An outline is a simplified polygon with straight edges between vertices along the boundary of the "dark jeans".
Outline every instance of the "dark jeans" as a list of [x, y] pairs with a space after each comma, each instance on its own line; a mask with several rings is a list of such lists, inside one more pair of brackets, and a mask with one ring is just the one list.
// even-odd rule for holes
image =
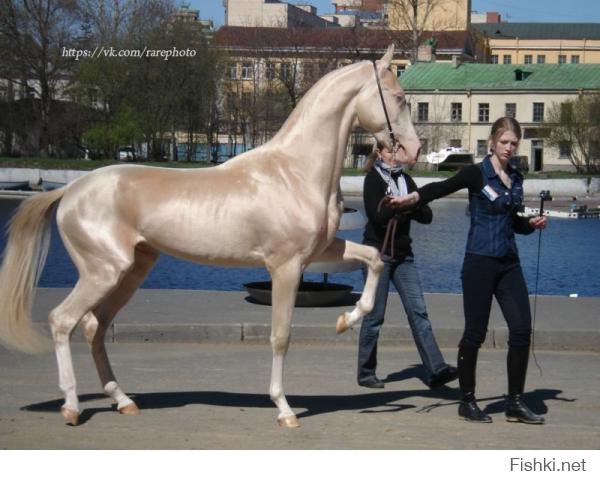
[[526, 347], [530, 345], [531, 327], [531, 317], [528, 293], [519, 260], [515, 257], [496, 258], [472, 254], [466, 254], [463, 265], [462, 274], [463, 300], [465, 319], [465, 327], [462, 342], [477, 348], [481, 346], [485, 339], [489, 321], [492, 299], [495, 295], [509, 329], [508, 345], [516, 347]]
[[359, 380], [375, 376], [377, 361], [377, 344], [380, 330], [384, 321], [390, 282], [394, 284], [401, 298], [418, 352], [429, 377], [440, 372], [447, 366], [436, 342], [428, 316], [417, 269], [414, 263], [414, 258], [410, 256], [400, 263], [385, 262], [376, 292], [374, 308], [362, 321], [359, 339], [358, 364], [358, 370], [357, 375]]

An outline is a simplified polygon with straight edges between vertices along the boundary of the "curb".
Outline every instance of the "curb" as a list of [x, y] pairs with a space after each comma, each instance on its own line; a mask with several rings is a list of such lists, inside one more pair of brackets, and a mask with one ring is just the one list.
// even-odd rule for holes
[[[271, 325], [247, 323], [222, 325], [212, 324], [122, 324], [116, 323], [107, 333], [106, 343], [155, 343], [159, 344], [170, 343], [198, 344], [219, 343], [241, 343], [257, 345], [268, 345], [270, 341]], [[535, 350], [600, 352], [600, 332], [583, 330], [560, 331], [556, 330], [536, 330], [534, 338], [534, 346]], [[359, 329], [356, 327], [340, 335], [335, 333], [335, 324], [330, 326], [292, 325], [291, 334], [291, 344], [312, 344], [357, 345]], [[381, 332], [379, 344], [383, 346], [414, 347], [414, 342], [409, 326], [386, 325]], [[439, 348], [456, 348], [462, 335], [462, 329], [437, 327], [434, 332]], [[482, 348], [507, 350], [508, 328], [490, 328]], [[77, 329], [72, 338], [73, 342], [86, 342], [81, 329]], [[43, 328], [48, 334], [50, 329]]]

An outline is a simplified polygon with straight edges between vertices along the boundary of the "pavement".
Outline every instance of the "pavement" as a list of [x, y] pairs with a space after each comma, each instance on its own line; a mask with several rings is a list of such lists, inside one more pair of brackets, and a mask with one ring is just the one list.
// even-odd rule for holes
[[[545, 415], [546, 426], [507, 423], [503, 413], [503, 396], [506, 392], [505, 351], [506, 333], [497, 310], [493, 311], [490, 333], [479, 358], [477, 392], [480, 406], [494, 419], [492, 424], [471, 424], [457, 418], [457, 382], [433, 391], [423, 383], [424, 373], [395, 294], [391, 298], [380, 344], [378, 374], [387, 383], [383, 390], [366, 389], [355, 384], [357, 330], [335, 335], [334, 321], [345, 306], [295, 309], [291, 346], [286, 359], [284, 385], [288, 401], [300, 419], [300, 429], [284, 429], [276, 425], [277, 410], [268, 396], [271, 355], [268, 337], [270, 307], [249, 302], [244, 292], [140, 290], [118, 317], [106, 347], [120, 385], [141, 407], [140, 417], [116, 414], [116, 405], [103, 395], [88, 347], [76, 333], [72, 347], [82, 411], [80, 426], [68, 426], [58, 412], [63, 400], [59, 390], [54, 353], [33, 356], [0, 350], [0, 449], [102, 449], [319, 450], [323, 449], [412, 450], [596, 450], [600, 448], [600, 352], [598, 338], [599, 298], [539, 297], [535, 357], [530, 363], [525, 400], [534, 412]], [[426, 295], [436, 335], [447, 362], [455, 364], [457, 343], [461, 330], [461, 296]], [[39, 289], [33, 316], [41, 324], [49, 310], [66, 295], [67, 289]]]
[[[530, 365], [525, 400], [535, 412], [546, 416], [545, 426], [506, 423], [503, 412], [503, 395], [506, 390], [505, 353], [496, 349], [481, 350], [478, 365], [478, 402], [493, 419], [492, 424], [472, 424], [457, 418], [457, 383], [432, 391], [421, 382], [422, 371], [414, 348], [380, 347], [378, 373], [387, 383], [382, 391], [359, 387], [355, 380], [356, 346], [292, 344], [286, 359], [284, 385], [289, 403], [298, 416], [301, 428], [287, 429], [276, 425], [277, 410], [268, 395], [271, 355], [268, 345], [163, 343], [159, 344], [112, 344], [107, 347], [113, 368], [123, 389], [133, 397], [142, 410], [139, 416], [118, 415], [113, 401], [103, 396], [88, 348], [80, 342], [72, 346], [82, 410], [80, 426], [68, 426], [58, 412], [63, 401], [58, 388], [54, 354], [31, 356], [0, 351], [0, 449], [98, 450], [102, 449], [301, 450], [341, 449], [392, 450], [507, 450], [596, 450], [600, 448], [600, 353], [538, 351], [537, 358], [544, 370], [541, 376], [534, 364]], [[441, 350], [448, 360], [455, 359], [456, 349]], [[572, 452], [563, 457], [579, 457], [586, 452]]]

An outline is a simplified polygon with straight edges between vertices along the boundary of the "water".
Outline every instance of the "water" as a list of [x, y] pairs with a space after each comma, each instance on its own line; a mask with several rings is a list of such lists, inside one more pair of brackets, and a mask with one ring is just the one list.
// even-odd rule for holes
[[[600, 296], [600, 219], [583, 220], [549, 219], [549, 225], [542, 235], [538, 293], [548, 295], [567, 295], [576, 293], [580, 296]], [[460, 272], [468, 230], [469, 218], [465, 214], [467, 201], [463, 199], [446, 199], [433, 202], [434, 220], [431, 225], [421, 225], [413, 222], [412, 231], [414, 254], [420, 270], [423, 287], [426, 292], [461, 293]], [[141, 288], [192, 289], [233, 291], [244, 290], [243, 283], [269, 280], [268, 272], [261, 268], [223, 268], [198, 265], [163, 254]], [[49, 256], [39, 285], [43, 287], [72, 287], [77, 279], [77, 273], [64, 248], [54, 224]], [[531, 294], [534, 290], [539, 233], [527, 236], [517, 235], [523, 269]], [[352, 285], [355, 290], [362, 290], [363, 284], [362, 273], [356, 272], [329, 274], [329, 281]], [[18, 202], [14, 200], [0, 200], [0, 224], [4, 227]], [[361, 242], [362, 230], [339, 232], [343, 238]], [[361, 199], [349, 198], [346, 203], [349, 207], [362, 208]], [[305, 280], [322, 280], [322, 274], [307, 273]], [[0, 249], [4, 250], [5, 240], [4, 236], [0, 240]]]

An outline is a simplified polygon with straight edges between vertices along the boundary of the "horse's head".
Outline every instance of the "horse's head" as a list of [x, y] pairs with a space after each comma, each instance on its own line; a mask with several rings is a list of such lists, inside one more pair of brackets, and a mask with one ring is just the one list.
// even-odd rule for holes
[[[395, 76], [389, 69], [395, 47], [391, 44], [385, 55], [371, 68], [370, 79], [361, 90], [357, 98], [356, 111], [359, 125], [375, 135], [377, 140], [391, 150], [393, 149], [392, 140], [388, 127], [385, 113], [386, 109], [394, 138], [397, 143], [398, 153], [403, 163], [411, 165], [417, 161], [421, 145], [420, 141], [416, 133], [410, 117], [410, 111], [403, 91], [400, 87]], [[377, 82], [376, 71], [379, 78], [381, 89], [381, 96]]]

